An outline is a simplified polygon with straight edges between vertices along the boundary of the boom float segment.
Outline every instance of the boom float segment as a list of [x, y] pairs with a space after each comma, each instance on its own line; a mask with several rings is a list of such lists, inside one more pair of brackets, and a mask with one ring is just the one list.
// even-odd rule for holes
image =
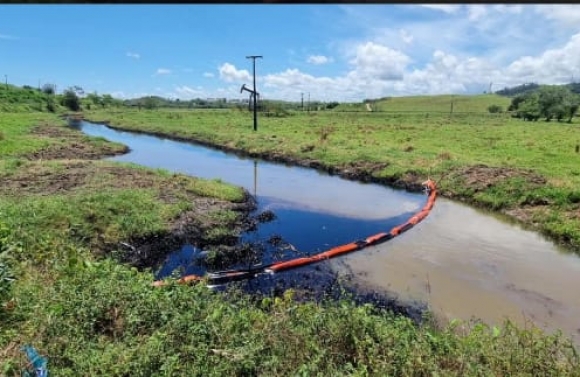
[[[380, 233], [370, 236], [365, 239], [334, 247], [323, 252], [307, 257], [300, 257], [286, 261], [276, 262], [270, 265], [257, 268], [242, 270], [232, 270], [209, 273], [206, 276], [188, 275], [181, 278], [176, 281], [181, 284], [190, 284], [205, 280], [208, 284], [213, 285], [221, 284], [233, 281], [248, 279], [262, 273], [268, 273], [272, 274], [300, 267], [353, 252], [369, 246], [385, 242], [407, 231], [427, 217], [433, 208], [437, 193], [435, 181], [427, 180], [423, 184], [428, 193], [428, 198], [426, 203], [421, 210], [412, 216], [405, 222], [394, 227], [387, 233]], [[165, 281], [159, 280], [152, 283], [155, 286], [162, 286], [167, 285]]]

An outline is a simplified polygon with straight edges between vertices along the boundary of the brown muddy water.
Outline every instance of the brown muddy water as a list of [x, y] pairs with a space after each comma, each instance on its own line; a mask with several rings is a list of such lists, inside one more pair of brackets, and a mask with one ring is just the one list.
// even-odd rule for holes
[[[580, 258], [564, 251], [538, 234], [521, 228], [495, 216], [439, 197], [430, 215], [411, 230], [388, 242], [330, 261], [329, 265], [340, 273], [354, 277], [358, 284], [397, 296], [402, 301], [422, 301], [441, 319], [480, 319], [489, 324], [499, 324], [506, 318], [521, 325], [534, 324], [550, 332], [560, 329], [580, 345], [580, 294], [576, 291], [580, 284]], [[250, 159], [192, 144], [113, 130], [103, 125], [81, 122], [78, 126], [83, 132], [126, 144], [132, 152], [112, 159], [213, 179], [217, 178], [243, 187], [256, 196], [259, 208], [272, 210], [277, 216], [275, 221], [262, 225], [259, 231], [250, 236], [266, 238], [274, 234], [279, 235], [298, 249], [315, 252], [384, 231], [402, 222], [425, 203], [426, 196], [392, 189], [379, 185], [354, 182], [312, 170]]]
[[501, 220], [490, 214], [439, 197], [433, 210], [427, 219], [410, 231], [388, 243], [375, 246], [360, 253], [348, 255], [340, 261], [340, 268], [347, 269], [359, 277], [360, 281], [372, 287], [385, 289], [396, 293], [401, 300], [416, 300], [425, 302], [437, 317], [446, 320], [457, 318], [465, 320], [480, 319], [489, 324], [500, 324], [505, 318], [524, 326], [532, 323], [550, 332], [560, 329], [580, 345], [580, 295], [577, 289], [580, 285], [580, 258], [561, 249], [538, 234]]

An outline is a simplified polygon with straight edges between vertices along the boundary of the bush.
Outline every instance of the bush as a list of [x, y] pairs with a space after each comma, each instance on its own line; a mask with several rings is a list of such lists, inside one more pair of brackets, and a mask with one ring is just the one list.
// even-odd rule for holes
[[503, 112], [503, 108], [501, 106], [494, 104], [492, 106], [491, 104], [488, 108], [489, 113], [499, 113]]
[[53, 99], [51, 98], [50, 97], [47, 101], [47, 103], [46, 108], [48, 112], [50, 112], [54, 113], [56, 110], [56, 105]]
[[80, 109], [80, 100], [76, 93], [71, 89], [67, 89], [64, 93], [62, 104], [72, 111], [79, 111]]

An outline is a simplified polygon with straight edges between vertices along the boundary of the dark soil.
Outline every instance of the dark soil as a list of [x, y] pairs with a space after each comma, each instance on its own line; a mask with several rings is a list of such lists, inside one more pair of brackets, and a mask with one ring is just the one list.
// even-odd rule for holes
[[41, 159], [45, 160], [62, 159], [83, 159], [96, 160], [105, 157], [127, 153], [128, 149], [126, 146], [116, 145], [109, 143], [97, 143], [91, 140], [80, 132], [71, 128], [47, 124], [43, 124], [34, 128], [32, 133], [41, 138], [64, 140], [63, 142], [52, 143], [49, 147], [29, 154], [24, 157], [29, 160], [37, 160]]
[[271, 275], [261, 274], [252, 279], [229, 284], [255, 296], [259, 299], [264, 296], [282, 297], [287, 290], [291, 289], [293, 293], [293, 299], [300, 302], [309, 301], [322, 302], [326, 300], [332, 300], [349, 299], [358, 304], [371, 304], [376, 309], [384, 309], [410, 318], [417, 324], [422, 323], [427, 312], [427, 307], [424, 303], [416, 302], [402, 302], [394, 295], [387, 292], [380, 292], [358, 284], [354, 274], [349, 272], [338, 273], [330, 267], [329, 262], [322, 262], [317, 264], [297, 269]]
[[409, 171], [401, 177], [382, 177], [378, 174], [390, 164], [383, 162], [361, 161], [351, 162], [339, 167], [328, 165], [317, 160], [288, 156], [275, 152], [248, 152], [235, 147], [231, 144], [225, 145], [194, 139], [165, 134], [160, 132], [146, 132], [129, 129], [110, 124], [108, 120], [89, 120], [92, 122], [104, 124], [113, 129], [141, 134], [151, 135], [172, 140], [193, 143], [228, 152], [241, 156], [260, 159], [267, 161], [276, 162], [297, 166], [312, 168], [325, 172], [331, 175], [337, 175], [347, 179], [371, 183], [385, 184], [395, 188], [405, 189], [409, 191], [420, 192], [423, 188], [422, 184], [425, 180], [425, 175], [417, 172]]
[[[183, 213], [169, 225], [168, 231], [163, 234], [151, 235], [147, 237], [136, 237], [118, 245], [106, 245], [109, 252], [113, 250], [124, 250], [116, 255], [120, 261], [142, 269], [157, 267], [166, 259], [169, 254], [178, 250], [184, 245], [189, 244], [203, 250], [215, 250], [220, 265], [225, 265], [241, 258], [247, 258], [247, 254], [255, 252], [246, 246], [238, 243], [239, 238], [242, 233], [255, 226], [255, 220], [249, 215], [255, 208], [255, 201], [248, 193], [243, 203], [233, 203], [205, 198], [199, 198], [193, 199], [195, 203], [194, 210]], [[240, 216], [234, 223], [228, 224], [219, 223], [212, 219], [210, 213], [223, 210], [230, 210], [238, 212]], [[232, 231], [221, 237], [209, 236], [209, 230], [218, 227], [227, 227]]]
[[[491, 167], [482, 164], [453, 170], [446, 174], [445, 178], [456, 182], [462, 187], [467, 187], [474, 193], [481, 192], [515, 178], [523, 180], [526, 188], [531, 190], [541, 187], [547, 183], [547, 180], [542, 176], [531, 170], [505, 167]], [[526, 226], [537, 228], [540, 224], [534, 221], [536, 214], [546, 213], [548, 202], [544, 199], [540, 198], [532, 202], [521, 205], [515, 208], [502, 208], [501, 213], [513, 219]], [[456, 199], [464, 201], [477, 206], [479, 203], [475, 202], [472, 197], [467, 197], [463, 194], [458, 194], [451, 189], [441, 192], [442, 195], [452, 199]]]
[[[53, 139], [52, 146], [25, 156], [27, 160], [15, 174], [1, 177], [0, 195], [13, 195], [21, 197], [32, 195], [67, 195], [79, 190], [117, 189], [163, 187], [159, 192], [159, 199], [167, 204], [183, 199], [184, 195], [194, 203], [193, 210], [185, 212], [169, 223], [167, 231], [142, 237], [135, 237], [112, 244], [98, 242], [90, 247], [98, 254], [112, 255], [122, 262], [143, 269], [159, 266], [169, 254], [179, 249], [186, 244], [191, 244], [202, 250], [211, 250], [214, 254], [213, 259], [205, 261], [205, 267], [212, 270], [219, 270], [243, 262], [249, 265], [261, 263], [265, 248], [275, 248], [286, 254], [300, 253], [277, 236], [263, 242], [241, 243], [239, 235], [254, 229], [262, 223], [274, 220], [277, 216], [271, 211], [255, 214], [256, 201], [248, 192], [239, 204], [198, 196], [183, 190], [182, 180], [192, 178], [176, 175], [163, 178], [151, 171], [89, 161], [128, 152], [127, 147], [92, 141], [74, 129], [45, 124], [34, 128], [33, 133], [39, 137]], [[344, 298], [345, 292], [361, 303], [372, 303], [377, 307], [386, 308], [418, 319], [423, 311], [419, 306], [402, 305], [384, 294], [355, 287], [346, 275], [340, 277], [324, 263], [274, 277], [263, 276], [259, 279], [238, 283], [246, 286], [247, 291], [260, 294], [278, 295], [292, 287], [298, 300], [319, 300], [327, 298]], [[315, 161], [298, 161], [275, 155], [257, 157], [321, 169], [353, 179], [376, 181], [373, 174], [385, 168], [387, 164], [375, 163], [350, 164], [339, 169], [323, 166]], [[210, 214], [224, 210], [236, 211], [239, 215], [231, 224], [222, 224]], [[414, 186], [419, 180], [419, 176], [410, 175], [398, 181], [400, 187]], [[221, 237], [209, 236], [210, 230], [225, 226], [231, 231]], [[43, 164], [41, 160], [59, 160], [59, 169]]]
[[[158, 188], [158, 200], [167, 203], [174, 203], [181, 200], [191, 201], [193, 210], [183, 213], [168, 224], [167, 231], [159, 234], [152, 234], [145, 237], [135, 237], [112, 244], [106, 243], [96, 236], [90, 243], [91, 248], [97, 255], [113, 255], [123, 262], [142, 268], [157, 266], [170, 253], [181, 248], [185, 244], [191, 244], [202, 249], [215, 249], [219, 254], [230, 255], [225, 260], [240, 257], [247, 248], [237, 245], [239, 235], [243, 232], [256, 227], [258, 220], [249, 215], [255, 208], [255, 199], [247, 193], [241, 202], [236, 203], [218, 199], [199, 196], [183, 187], [195, 179], [178, 174], [167, 176], [160, 176], [153, 171], [133, 168], [87, 160], [60, 160], [57, 166], [39, 161], [24, 162], [14, 174], [2, 176], [2, 185], [0, 185], [0, 195], [22, 198], [30, 196], [73, 195], [78, 192], [95, 192], [106, 189]], [[239, 214], [230, 224], [211, 215], [224, 210], [230, 210]], [[229, 231], [221, 237], [210, 236], [210, 231], [217, 227], [226, 227]], [[266, 214], [264, 218], [273, 216]]]
[[522, 178], [528, 183], [529, 187], [539, 187], [547, 183], [545, 178], [530, 170], [501, 167], [489, 167], [485, 165], [476, 165], [470, 167], [464, 168], [452, 173], [452, 174], [462, 176], [465, 185], [471, 188], [476, 192], [481, 191], [509, 178]]

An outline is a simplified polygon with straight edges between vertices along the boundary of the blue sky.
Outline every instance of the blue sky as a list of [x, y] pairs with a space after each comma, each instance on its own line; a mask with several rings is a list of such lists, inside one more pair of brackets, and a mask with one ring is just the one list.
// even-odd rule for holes
[[580, 79], [580, 5], [519, 4], [515, 5], [452, 4], [436, 5], [405, 4], [295, 5], [254, 4], [234, 5], [0, 5], [0, 74], [16, 85], [56, 84], [59, 92], [76, 84], [89, 92], [108, 93], [120, 98], [154, 95], [183, 99], [215, 97], [246, 98], [238, 92], [242, 84], [251, 84], [252, 66], [246, 55], [264, 55], [256, 64], [258, 90], [263, 98], [299, 100], [301, 93], [323, 101], [350, 101], [389, 96], [453, 93], [457, 94], [480, 93], [491, 88], [495, 90], [532, 81], [545, 84], [558, 84]]

